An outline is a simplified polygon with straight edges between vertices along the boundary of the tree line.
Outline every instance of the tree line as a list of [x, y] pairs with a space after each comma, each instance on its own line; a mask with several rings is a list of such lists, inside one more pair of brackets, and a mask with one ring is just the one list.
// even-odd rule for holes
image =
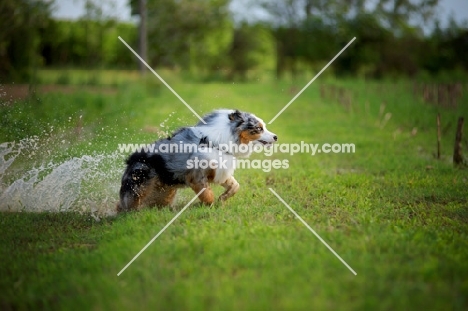
[[[464, 56], [468, 48], [468, 30], [452, 20], [448, 27], [441, 28], [435, 13], [437, 0], [381, 0], [377, 1], [355, 0], [250, 0], [248, 11], [263, 12], [263, 18], [245, 20], [233, 15], [229, 8], [230, 0], [147, 0], [147, 62], [154, 67], [166, 67], [192, 71], [199, 74], [220, 73], [227, 79], [243, 79], [248, 77], [249, 72], [270, 70], [280, 76], [284, 74], [297, 75], [304, 71], [318, 71], [353, 37], [357, 38], [354, 44], [333, 63], [332, 70], [337, 75], [361, 76], [375, 78], [390, 76], [414, 76], [420, 74], [435, 76], [445, 72], [468, 72], [468, 59]], [[0, 74], [3, 79], [27, 80], [35, 69], [44, 67], [115, 68], [138, 68], [137, 60], [116, 37], [120, 36], [135, 48], [138, 44], [138, 24], [119, 22], [103, 14], [97, 1], [86, 0], [86, 14], [77, 21], [54, 20], [51, 16], [53, 2], [45, 0], [3, 0], [0, 5]], [[138, 1], [129, 1], [135, 14]]]

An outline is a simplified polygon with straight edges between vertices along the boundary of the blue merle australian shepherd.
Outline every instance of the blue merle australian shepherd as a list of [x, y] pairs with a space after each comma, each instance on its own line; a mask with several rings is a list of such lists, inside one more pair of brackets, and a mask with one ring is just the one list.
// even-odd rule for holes
[[[210, 205], [214, 202], [214, 195], [209, 185], [213, 183], [222, 185], [226, 189], [219, 197], [219, 201], [225, 201], [239, 190], [239, 184], [234, 177], [235, 161], [236, 157], [249, 157], [252, 148], [245, 148], [258, 144], [269, 147], [277, 140], [277, 136], [266, 129], [266, 125], [261, 119], [250, 113], [233, 110], [222, 109], [214, 111], [202, 118], [206, 123], [200, 122], [194, 127], [183, 127], [167, 138], [156, 141], [153, 145], [153, 150], [143, 150], [133, 153], [127, 160], [127, 167], [123, 175], [120, 190], [120, 201], [117, 207], [118, 211], [137, 210], [145, 206], [167, 206], [172, 204], [178, 188], [189, 187], [197, 194], [204, 188], [207, 188], [198, 196], [202, 203]], [[168, 148], [171, 144], [178, 146], [177, 150]]]

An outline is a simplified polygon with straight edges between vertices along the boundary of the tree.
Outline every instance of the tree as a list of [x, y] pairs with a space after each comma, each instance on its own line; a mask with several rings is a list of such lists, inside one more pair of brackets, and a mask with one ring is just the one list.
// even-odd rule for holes
[[378, 14], [385, 26], [389, 27], [393, 31], [399, 33], [408, 25], [416, 23], [424, 23], [428, 22], [430, 18], [434, 16], [435, 10], [438, 4], [439, 0], [379, 0], [373, 13]]
[[355, 73], [359, 72], [365, 75], [381, 75], [387, 72], [396, 71], [412, 74], [416, 73], [419, 63], [417, 59], [423, 38], [422, 28], [414, 25], [418, 22], [428, 22], [433, 16], [438, 0], [329, 0], [256, 0], [257, 7], [262, 9], [269, 15], [268, 22], [274, 30], [277, 46], [277, 73], [280, 74], [286, 70], [290, 70], [294, 74], [298, 65], [308, 65], [313, 68], [315, 64], [319, 64], [329, 60], [333, 55], [353, 37], [357, 37], [359, 43], [342, 55], [334, 64], [335, 69], [341, 73]]
[[263, 25], [250, 25], [246, 23], [243, 23], [235, 29], [233, 38], [229, 52], [230, 64], [231, 70], [230, 74], [231, 78], [236, 78], [245, 79], [249, 70], [260, 69], [268, 70], [273, 68], [275, 60], [274, 58], [275, 48], [274, 39], [270, 30]]
[[[138, 15], [140, 18], [139, 27], [138, 29], [139, 33], [138, 37], [139, 55], [143, 60], [147, 61], [147, 15], [148, 17], [147, 10], [147, 0], [130, 0], [131, 14], [134, 15]], [[139, 61], [140, 72], [143, 76], [146, 72], [146, 66], [143, 62]]]
[[336, 20], [338, 16], [342, 16], [348, 14], [352, 8], [357, 8], [361, 9], [364, 0], [279, 0], [259, 0], [254, 2], [256, 2], [258, 7], [262, 9], [270, 16], [269, 21], [274, 27], [298, 27], [302, 25], [305, 20], [313, 18], [320, 18], [329, 22]]
[[269, 0], [260, 0], [255, 2], [261, 8], [270, 16], [268, 21], [273, 29], [277, 45], [277, 66], [276, 71], [278, 76], [288, 70], [292, 72], [293, 76], [298, 72], [298, 65], [311, 67], [330, 58], [338, 45], [340, 41], [340, 31], [339, 26], [344, 17], [351, 12], [352, 5], [359, 7], [363, 5], [362, 0]]
[[[140, 57], [145, 60], [147, 59], [147, 6], [146, 8], [147, 1], [145, 0], [139, 0], [139, 14], [140, 18], [139, 31], [139, 47]], [[146, 71], [146, 66], [142, 63], [144, 62], [140, 62], [140, 72], [143, 76], [144, 75]]]
[[148, 0], [148, 15], [152, 17], [148, 21], [148, 58], [153, 65], [160, 66], [181, 67], [187, 69], [192, 69], [196, 67], [211, 69], [222, 66], [232, 38], [232, 25], [229, 17], [228, 0], [202, 0], [198, 1], [184, 0]]

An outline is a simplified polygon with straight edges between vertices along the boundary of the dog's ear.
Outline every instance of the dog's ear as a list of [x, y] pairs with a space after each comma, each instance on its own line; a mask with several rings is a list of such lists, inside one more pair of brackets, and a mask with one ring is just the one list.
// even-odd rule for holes
[[230, 114], [229, 115], [229, 119], [232, 121], [241, 121], [243, 120], [242, 115], [242, 113], [238, 110], [236, 110], [236, 111]]

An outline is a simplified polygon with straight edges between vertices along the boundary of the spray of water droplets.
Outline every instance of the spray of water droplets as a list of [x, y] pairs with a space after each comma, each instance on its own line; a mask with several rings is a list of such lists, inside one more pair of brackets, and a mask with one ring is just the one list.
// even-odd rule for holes
[[28, 155], [41, 149], [40, 140], [37, 136], [16, 142], [7, 142], [0, 144], [0, 211], [51, 212], [71, 211], [89, 213], [96, 218], [103, 216], [115, 214], [115, 205], [118, 199], [119, 182], [122, 174], [123, 155], [119, 152], [85, 155], [60, 161], [56, 160], [47, 163], [33, 164], [28, 159]]

